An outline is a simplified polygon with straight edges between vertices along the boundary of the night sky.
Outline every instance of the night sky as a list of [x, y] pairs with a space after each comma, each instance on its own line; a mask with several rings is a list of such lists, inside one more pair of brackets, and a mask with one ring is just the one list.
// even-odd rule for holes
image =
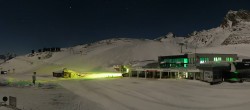
[[8, 52], [19, 54], [23, 54], [31, 52], [32, 49], [36, 49], [47, 47], [65, 47], [94, 42], [100, 40], [111, 38], [125, 37], [132, 38], [142, 38], [153, 39], [171, 32], [175, 33], [178, 36], [184, 36], [196, 30], [208, 29], [219, 26], [228, 10], [236, 10], [243, 9], [250, 10], [250, 0], [169, 0], [0, 0], [0, 54], [4, 54]]

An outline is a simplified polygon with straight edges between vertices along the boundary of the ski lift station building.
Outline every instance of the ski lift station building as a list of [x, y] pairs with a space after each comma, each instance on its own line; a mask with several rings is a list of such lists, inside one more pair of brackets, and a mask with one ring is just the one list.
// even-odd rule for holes
[[[228, 72], [228, 73], [237, 71], [236, 70], [234, 66], [233, 68], [232, 66], [238, 58], [237, 54], [230, 54], [200, 53], [193, 53], [189, 54], [178, 55], [164, 56], [159, 56], [158, 59], [158, 66], [157, 68], [153, 67], [153, 68], [146, 67], [136, 68], [132, 68], [131, 73], [128, 75], [131, 77], [155, 78], [176, 78], [197, 79], [210, 82], [214, 82], [223, 80], [223, 75], [222, 73]], [[216, 73], [220, 73], [218, 74], [216, 76]]]

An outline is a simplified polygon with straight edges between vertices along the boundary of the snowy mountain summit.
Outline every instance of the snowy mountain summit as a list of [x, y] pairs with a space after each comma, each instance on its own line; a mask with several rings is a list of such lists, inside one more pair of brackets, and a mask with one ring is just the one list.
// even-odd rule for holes
[[196, 47], [204, 47], [208, 46], [210, 47], [224, 45], [244, 44], [250, 44], [250, 12], [245, 10], [233, 11], [230, 10], [226, 15], [221, 25], [218, 27], [207, 30], [204, 30], [199, 32], [195, 32], [188, 37], [187, 41], [191, 46]]
[[222, 22], [221, 27], [225, 28], [228, 27], [232, 27], [237, 25], [241, 22], [250, 22], [250, 11], [243, 10], [235, 11], [230, 10], [227, 14], [225, 18], [224, 19], [223, 24]]
[[183, 43], [184, 43], [184, 41], [185, 37], [177, 37], [174, 33], [170, 32], [166, 35], [162, 36], [155, 39], [153, 40], [158, 41], [169, 44], [171, 44], [176, 47], [178, 47], [178, 44]]

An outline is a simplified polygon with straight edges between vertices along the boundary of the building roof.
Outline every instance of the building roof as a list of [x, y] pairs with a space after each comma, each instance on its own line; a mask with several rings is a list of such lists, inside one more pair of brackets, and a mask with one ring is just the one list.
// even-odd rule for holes
[[220, 53], [188, 53], [191, 54], [204, 55], [238, 55], [236, 54], [232, 54]]
[[157, 58], [187, 58], [187, 54], [183, 54], [185, 55], [177, 55], [165, 56], [160, 56]]

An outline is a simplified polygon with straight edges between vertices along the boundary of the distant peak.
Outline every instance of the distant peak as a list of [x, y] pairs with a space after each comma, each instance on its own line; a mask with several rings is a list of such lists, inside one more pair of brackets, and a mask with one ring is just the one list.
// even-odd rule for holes
[[165, 39], [171, 38], [175, 38], [176, 36], [174, 33], [170, 32], [169, 33], [163, 36], [157, 38], [154, 40], [163, 41]]
[[170, 32], [166, 35], [164, 35], [168, 38], [173, 37], [177, 37], [176, 36], [174, 33]]
[[221, 27], [225, 28], [226, 27], [230, 27], [234, 26], [243, 21], [248, 22], [250, 22], [250, 11], [244, 10], [242, 10], [236, 11], [231, 10], [229, 11], [228, 12], [224, 18], [223, 23], [222, 21]]

